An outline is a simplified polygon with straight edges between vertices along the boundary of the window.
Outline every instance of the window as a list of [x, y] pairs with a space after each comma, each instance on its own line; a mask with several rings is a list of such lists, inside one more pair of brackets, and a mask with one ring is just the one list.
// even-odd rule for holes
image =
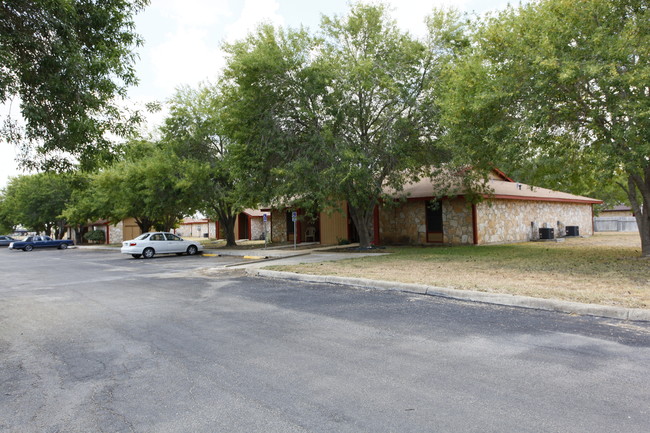
[[163, 234], [161, 233], [158, 233], [151, 235], [150, 240], [153, 241], [163, 241], [165, 240]]
[[175, 235], [170, 233], [166, 233], [165, 235], [168, 241], [181, 241], [181, 238]]

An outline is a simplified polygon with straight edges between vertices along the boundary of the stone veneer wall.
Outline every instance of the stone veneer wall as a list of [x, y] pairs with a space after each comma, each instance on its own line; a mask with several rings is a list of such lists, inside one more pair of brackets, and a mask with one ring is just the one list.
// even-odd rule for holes
[[270, 225], [271, 229], [271, 242], [282, 243], [287, 242], [286, 212], [284, 211], [272, 210], [271, 215], [271, 221]]
[[463, 198], [456, 198], [443, 201], [443, 221], [444, 243], [454, 245], [470, 245], [474, 243], [473, 228], [472, 206]]
[[255, 217], [250, 219], [251, 224], [250, 225], [250, 229], [251, 233], [249, 234], [251, 240], [262, 240], [264, 234], [263, 217]]
[[379, 235], [381, 244], [418, 244], [426, 242], [425, 201], [407, 201], [396, 207], [388, 206], [379, 208]]
[[217, 223], [213, 220], [209, 220], [208, 227], [208, 237], [211, 239], [218, 239], [218, 233], [216, 233]]
[[[180, 226], [176, 229], [175, 233], [182, 237], [198, 238], [202, 238], [207, 233], [209, 233], [210, 225], [214, 225], [214, 223], [203, 222], [205, 223], [180, 224]], [[212, 231], [214, 232], [214, 227]]]
[[[380, 222], [380, 240], [382, 244], [427, 244], [426, 227], [426, 201], [408, 201], [397, 207], [386, 207], [380, 208], [379, 216]], [[473, 244], [472, 210], [463, 198], [442, 200], [443, 222], [443, 244]]]
[[477, 204], [478, 244], [486, 244], [516, 242], [521, 242], [538, 239], [538, 229], [542, 227], [555, 228], [555, 237], [564, 236], [565, 226], [578, 226], [580, 235], [593, 235], [592, 216], [592, 206], [588, 204], [565, 203], [555, 202], [493, 199]]
[[124, 241], [123, 236], [123, 222], [121, 221], [115, 225], [109, 225], [109, 237], [108, 241], [112, 244], [116, 243], [120, 243]]

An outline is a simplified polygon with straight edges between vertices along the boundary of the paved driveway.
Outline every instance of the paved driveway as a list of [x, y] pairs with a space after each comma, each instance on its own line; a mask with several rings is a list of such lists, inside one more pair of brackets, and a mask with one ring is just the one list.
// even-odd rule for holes
[[648, 432], [650, 389], [650, 326], [445, 300], [430, 297], [250, 278], [222, 267], [239, 259], [215, 257], [157, 257], [151, 260], [135, 260], [111, 251], [40, 251], [29, 253], [0, 250], [0, 393], [0, 431], [5, 432], [579, 432]]

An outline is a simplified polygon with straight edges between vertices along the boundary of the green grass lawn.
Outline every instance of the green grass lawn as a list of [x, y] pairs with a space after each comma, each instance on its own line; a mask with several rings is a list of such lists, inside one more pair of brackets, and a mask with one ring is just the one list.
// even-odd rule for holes
[[319, 264], [275, 267], [274, 269], [313, 274], [325, 274], [424, 284], [437, 286], [567, 300], [579, 302], [640, 308], [650, 308], [650, 260], [640, 258], [640, 243], [638, 234], [601, 234], [588, 238], [570, 238], [563, 242], [534, 242], [504, 245], [447, 247], [398, 247], [385, 249], [389, 254]]

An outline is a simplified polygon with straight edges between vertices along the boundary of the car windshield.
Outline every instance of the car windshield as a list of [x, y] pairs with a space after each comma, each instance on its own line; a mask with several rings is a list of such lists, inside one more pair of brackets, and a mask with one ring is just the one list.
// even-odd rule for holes
[[150, 233], [145, 233], [141, 235], [136, 238], [136, 240], [142, 240], [147, 239], [150, 235]]

